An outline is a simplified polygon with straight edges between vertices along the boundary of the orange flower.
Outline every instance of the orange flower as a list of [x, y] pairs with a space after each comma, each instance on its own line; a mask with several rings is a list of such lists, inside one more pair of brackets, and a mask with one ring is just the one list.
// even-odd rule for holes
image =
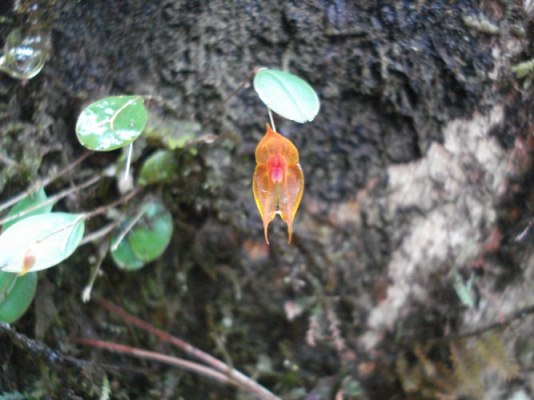
[[255, 200], [263, 222], [265, 239], [268, 245], [268, 226], [277, 213], [288, 226], [288, 243], [291, 243], [293, 220], [301, 200], [304, 188], [304, 178], [302, 170], [299, 164], [299, 154], [297, 149], [291, 141], [273, 130], [270, 125], [266, 124], [267, 132], [257, 146], [255, 151], [256, 167], [253, 179], [253, 191]]

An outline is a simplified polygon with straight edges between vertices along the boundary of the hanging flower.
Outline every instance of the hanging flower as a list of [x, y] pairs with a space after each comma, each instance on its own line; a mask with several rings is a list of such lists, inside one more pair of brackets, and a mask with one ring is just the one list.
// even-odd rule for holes
[[253, 189], [254, 197], [262, 219], [264, 230], [265, 239], [268, 245], [268, 225], [274, 219], [275, 215], [279, 214], [288, 227], [288, 242], [291, 242], [293, 221], [302, 197], [304, 188], [304, 177], [299, 162], [299, 154], [297, 149], [291, 141], [272, 129], [270, 125], [266, 124], [267, 132], [256, 148], [255, 154], [256, 162], [256, 167], [253, 179]]

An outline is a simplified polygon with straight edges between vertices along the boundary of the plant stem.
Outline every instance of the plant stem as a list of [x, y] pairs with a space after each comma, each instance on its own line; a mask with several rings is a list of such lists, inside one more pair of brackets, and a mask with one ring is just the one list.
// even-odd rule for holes
[[491, 330], [501, 328], [505, 328], [510, 324], [517, 319], [523, 318], [527, 315], [534, 313], [534, 305], [530, 305], [515, 311], [510, 314], [504, 319], [498, 322], [491, 323], [487, 325], [476, 328], [470, 331], [465, 332], [457, 334], [452, 334], [428, 339], [427, 342], [435, 343], [444, 342], [448, 342], [453, 340], [462, 339], [479, 335]]
[[[141, 190], [136, 188], [124, 196], [117, 200], [106, 205], [97, 208], [91, 212], [79, 214], [75, 221], [60, 227], [56, 230], [48, 234], [44, 237], [36, 241], [36, 245], [52, 236], [61, 232], [81, 222], [103, 213], [109, 209], [116, 206], [128, 201]], [[5, 266], [0, 266], [1, 271]]]
[[78, 359], [64, 354], [57, 350], [49, 347], [44, 343], [29, 337], [16, 331], [10, 324], [0, 321], [0, 335], [5, 335], [10, 339], [13, 344], [22, 350], [29, 353], [37, 360], [42, 360], [51, 365], [62, 365], [71, 367], [74, 366], [80, 369], [85, 369], [90, 366], [95, 367], [99, 367], [107, 370], [124, 371], [130, 371], [136, 373], [145, 373], [145, 371], [137, 368], [131, 368], [123, 366], [119, 366]]
[[0, 205], [0, 211], [4, 210], [41, 188], [46, 186], [53, 181], [64, 175], [79, 164], [93, 153], [87, 152], [58, 172], [58, 173], [51, 177], [37, 181], [26, 190], [22, 192], [5, 202]]
[[274, 123], [274, 120], [271, 109], [269, 107], [268, 110], [269, 118], [270, 120], [272, 129], [276, 132], [277, 132], [276, 127]]
[[230, 367], [223, 362], [207, 353], [195, 347], [187, 342], [159, 329], [152, 325], [129, 313], [120, 307], [109, 301], [97, 298], [96, 302], [110, 312], [116, 315], [135, 326], [158, 337], [161, 340], [171, 344], [193, 357], [209, 365], [219, 371], [230, 376], [244, 388], [247, 388], [250, 392], [254, 393], [261, 398], [267, 400], [281, 400], [267, 389], [251, 379], [238, 370]]
[[62, 191], [44, 201], [14, 215], [5, 218], [0, 221], [0, 226], [8, 222], [21, 217], [29, 213], [46, 205], [54, 203], [67, 196], [71, 194], [86, 188], [98, 182], [103, 177], [99, 176], [96, 176], [81, 184], [71, 188]]
[[119, 221], [115, 221], [97, 230], [92, 232], [84, 237], [80, 243], [79, 247], [88, 243], [95, 242], [101, 238], [106, 236], [107, 235], [118, 225]]
[[142, 217], [148, 208], [148, 204], [145, 204], [141, 209], [130, 222], [121, 232], [111, 247], [111, 251], [116, 251], [118, 247], [122, 241], [125, 237], [137, 223]]
[[197, 363], [176, 357], [121, 344], [93, 339], [83, 338], [70, 338], [69, 340], [74, 343], [108, 350], [119, 353], [124, 354], [143, 359], [155, 361], [179, 367], [213, 379], [221, 383], [232, 385], [240, 388], [241, 386], [238, 382], [223, 374], [210, 368]]
[[109, 244], [105, 243], [99, 249], [99, 257], [94, 268], [92, 272], [88, 283], [85, 287], [82, 292], [82, 302], [87, 303], [91, 298], [91, 292], [99, 272], [102, 264], [106, 256], [109, 249]]
[[[57, 234], [61, 232], [78, 224], [86, 219], [86, 214], [78, 214], [77, 218], [72, 222], [62, 226], [56, 230], [39, 239], [35, 241], [35, 244], [38, 244], [46, 240], [52, 236]], [[63, 247], [65, 248], [67, 244], [68, 240], [67, 240], [64, 245]]]
[[131, 162], [132, 155], [133, 151], [133, 142], [128, 146], [128, 150], [126, 164], [124, 174], [123, 180], [127, 180], [129, 173]]
[[92, 218], [96, 216], [104, 213], [110, 209], [117, 206], [127, 202], [138, 193], [141, 191], [141, 188], [136, 188], [131, 191], [122, 197], [108, 204], [99, 207], [91, 211], [84, 214], [86, 220], [87, 219]]

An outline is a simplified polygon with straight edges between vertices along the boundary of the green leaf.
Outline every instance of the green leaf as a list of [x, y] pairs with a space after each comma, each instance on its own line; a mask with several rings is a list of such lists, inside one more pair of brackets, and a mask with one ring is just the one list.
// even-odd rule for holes
[[145, 205], [146, 208], [143, 216], [128, 235], [128, 239], [131, 245], [133, 251], [138, 258], [146, 262], [150, 262], [158, 258], [165, 250], [170, 242], [173, 231], [173, 222], [171, 214], [160, 202], [154, 200]]
[[144, 186], [155, 184], [166, 183], [171, 181], [176, 177], [178, 169], [178, 164], [175, 155], [172, 151], [161, 150], [156, 152], [147, 158], [142, 167], [139, 178], [139, 185]]
[[[124, 238], [119, 245], [116, 250], [112, 250], [111, 253], [112, 258], [115, 263], [119, 268], [127, 270], [136, 270], [141, 268], [146, 264], [141, 260], [139, 259], [133, 251], [129, 241], [127, 238]], [[111, 243], [115, 243], [118, 235], [115, 235]]]
[[17, 275], [12, 273], [2, 272], [0, 272], [0, 304], [1, 304], [8, 294], [11, 291], [15, 284], [17, 279]]
[[172, 150], [180, 149], [184, 147], [189, 143], [199, 137], [202, 132], [202, 126], [197, 122], [177, 119], [167, 115], [165, 116], [155, 115], [151, 114], [144, 132], [144, 136], [149, 140], [163, 146], [167, 149]]
[[1, 393], [0, 394], [0, 400], [26, 400], [31, 399], [30, 395], [26, 394], [27, 393], [15, 392], [3, 392]]
[[77, 138], [82, 145], [91, 150], [98, 151], [111, 151], [128, 145], [138, 138], [145, 128], [148, 116], [143, 97], [139, 96], [115, 96], [102, 99], [91, 104], [82, 111], [77, 121], [76, 128]]
[[[48, 200], [47, 196], [43, 188], [40, 188], [37, 192], [26, 197], [14, 205], [6, 216], [6, 218], [16, 215], [27, 210], [31, 209]], [[15, 224], [17, 222], [23, 219], [33, 215], [43, 214], [50, 213], [54, 204], [48, 204], [34, 209], [17, 218], [11, 220], [7, 222], [3, 225], [4, 230]]]
[[29, 271], [36, 271], [52, 267], [69, 257], [78, 246], [83, 236], [84, 228], [84, 215], [56, 212], [31, 216], [23, 219], [10, 227], [0, 235], [0, 270], [6, 272], [25, 273]]
[[0, 302], [0, 321], [12, 323], [21, 317], [27, 310], [34, 298], [37, 284], [37, 275], [35, 272], [29, 273], [21, 277], [17, 277], [15, 274], [4, 272], [0, 272], [0, 286], [2, 286], [3, 282], [13, 280], [13, 276], [16, 278], [12, 289], [8, 292], [6, 297]]
[[255, 90], [262, 101], [266, 106], [276, 113], [285, 118], [301, 123], [312, 121], [319, 112], [320, 104], [318, 96], [312, 87], [302, 79], [290, 73], [273, 69], [261, 68], [256, 72], [253, 83]]

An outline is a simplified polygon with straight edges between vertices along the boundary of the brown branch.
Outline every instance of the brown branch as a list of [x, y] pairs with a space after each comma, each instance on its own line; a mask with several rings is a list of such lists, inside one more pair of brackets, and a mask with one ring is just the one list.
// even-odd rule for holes
[[18, 213], [2, 219], [0, 221], [0, 225], [2, 225], [13, 220], [21, 217], [30, 213], [47, 205], [52, 204], [69, 195], [84, 189], [96, 183], [103, 178], [99, 176], [95, 176], [87, 181], [80, 184], [71, 188], [66, 189], [50, 197], [46, 200], [33, 206]]
[[131, 220], [125, 228], [120, 232], [118, 236], [115, 240], [111, 247], [111, 251], [116, 251], [121, 243], [127, 235], [139, 221], [147, 211], [149, 205], [148, 203], [143, 206]]
[[527, 307], [520, 309], [514, 312], [501, 322], [497, 322], [484, 326], [475, 329], [455, 336], [446, 336], [445, 338], [459, 339], [478, 335], [490, 330], [505, 327], [515, 320], [523, 317], [529, 314], [534, 313], [534, 305], [532, 305]]
[[95, 242], [106, 236], [115, 229], [115, 228], [120, 222], [120, 220], [116, 220], [95, 231], [92, 232], [84, 236], [79, 245], [80, 246], [93, 242]]
[[534, 305], [532, 305], [518, 310], [512, 313], [505, 319], [499, 322], [495, 322], [463, 333], [457, 334], [453, 334], [429, 339], [428, 342], [442, 342], [466, 338], [470, 337], [477, 336], [491, 330], [505, 327], [517, 319], [521, 318], [529, 314], [534, 313]]
[[91, 152], [87, 152], [61, 170], [56, 174], [54, 176], [37, 181], [26, 190], [22, 192], [10, 199], [0, 205], [0, 211], [4, 210], [41, 188], [46, 186], [53, 181], [64, 175], [79, 164], [93, 153]]
[[135, 316], [129, 313], [120, 307], [109, 301], [102, 299], [96, 299], [97, 304], [103, 307], [107, 310], [123, 319], [127, 322], [143, 330], [152, 334], [161, 340], [169, 343], [183, 351], [187, 354], [223, 373], [230, 377], [241, 385], [241, 387], [247, 389], [262, 399], [271, 400], [279, 400], [279, 398], [264, 387], [251, 379], [238, 370], [230, 367], [226, 364], [218, 359], [186, 342], [164, 331], [159, 329]]
[[80, 369], [84, 369], [90, 366], [102, 368], [111, 371], [127, 371], [137, 373], [147, 373], [144, 369], [128, 367], [123, 365], [115, 365], [91, 361], [80, 359], [64, 354], [59, 351], [49, 347], [44, 343], [16, 331], [13, 327], [6, 323], [0, 321], [0, 336], [5, 333], [14, 345], [22, 350], [27, 352], [51, 365], [57, 364], [62, 365], [69, 364], [69, 367], [75, 366]]
[[137, 187], [122, 197], [108, 204], [99, 207], [91, 211], [84, 214], [84, 218], [87, 219], [92, 218], [98, 215], [102, 214], [106, 212], [110, 209], [117, 206], [127, 202], [141, 191], [141, 188]]
[[103, 349], [143, 359], [155, 361], [179, 367], [213, 379], [221, 383], [235, 386], [241, 388], [241, 384], [230, 377], [203, 365], [180, 358], [138, 348], [116, 343], [86, 338], [69, 338], [69, 341], [75, 343]]

